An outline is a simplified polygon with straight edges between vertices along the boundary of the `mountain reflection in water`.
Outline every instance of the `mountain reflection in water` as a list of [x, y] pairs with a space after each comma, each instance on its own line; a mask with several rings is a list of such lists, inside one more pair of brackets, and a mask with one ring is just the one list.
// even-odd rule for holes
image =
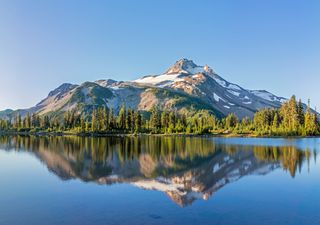
[[259, 145], [248, 145], [230, 144], [216, 141], [212, 138], [186, 137], [158, 137], [154, 136], [140, 137], [127, 137], [123, 138], [111, 137], [95, 138], [70, 136], [64, 137], [0, 136], [0, 149], [8, 151], [23, 151], [30, 152], [44, 163], [50, 171], [63, 180], [79, 179], [85, 182], [93, 182], [100, 184], [129, 183], [140, 188], [165, 192], [171, 199], [181, 206], [186, 206], [198, 199], [206, 200], [221, 188], [229, 183], [234, 182], [247, 175], [264, 175], [276, 169], [282, 169], [290, 173], [287, 174], [295, 178], [297, 171], [300, 171], [305, 161], [308, 166], [311, 159], [316, 160], [316, 149], [299, 149], [294, 145], [271, 146]]

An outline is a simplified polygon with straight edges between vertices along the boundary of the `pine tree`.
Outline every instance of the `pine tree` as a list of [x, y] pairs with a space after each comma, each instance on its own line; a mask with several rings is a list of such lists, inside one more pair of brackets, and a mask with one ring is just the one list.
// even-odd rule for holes
[[91, 126], [91, 130], [92, 132], [96, 132], [97, 130], [97, 113], [96, 109], [93, 109], [92, 113]]
[[22, 121], [20, 112], [19, 111], [15, 119], [15, 128], [19, 129], [20, 128], [22, 127]]
[[307, 135], [311, 135], [315, 134], [316, 130], [315, 121], [314, 115], [312, 114], [310, 106], [310, 100], [308, 100], [308, 104], [307, 109], [305, 115], [305, 120], [304, 118], [305, 124], [305, 134]]
[[278, 113], [275, 113], [273, 120], [272, 126], [272, 130], [275, 131], [278, 129], [279, 123]]
[[173, 133], [175, 132], [176, 122], [177, 115], [176, 112], [172, 112], [174, 111], [170, 112], [169, 117], [168, 132], [169, 133]]
[[118, 121], [118, 128], [122, 130], [125, 130], [126, 126], [126, 109], [125, 105], [123, 105], [120, 110], [119, 112]]
[[231, 129], [235, 128], [238, 123], [238, 117], [233, 113], [229, 114], [226, 118], [226, 127], [227, 129]]
[[141, 114], [138, 112], [136, 112], [135, 115], [135, 131], [136, 133], [140, 133], [141, 132], [142, 120]]
[[176, 132], [180, 133], [184, 131], [184, 128], [182, 123], [180, 119], [179, 118], [176, 126]]
[[109, 111], [109, 117], [108, 115], [109, 121], [109, 129], [112, 130], [116, 128], [116, 119], [114, 114], [114, 110], [111, 108]]
[[304, 125], [304, 110], [303, 105], [301, 99], [299, 99], [297, 111], [298, 115], [298, 119], [299, 123], [301, 126]]
[[192, 125], [190, 124], [188, 124], [186, 130], [187, 135], [188, 134], [192, 133]]
[[162, 132], [166, 133], [169, 126], [169, 115], [167, 111], [166, 110], [162, 112], [161, 117], [161, 122]]
[[86, 126], [84, 116], [82, 116], [80, 120], [80, 129], [83, 134], [86, 130]]
[[246, 117], [243, 118], [241, 122], [241, 126], [244, 127], [248, 127], [249, 126], [251, 122], [250, 118], [246, 116]]
[[298, 111], [298, 107], [295, 96], [293, 95], [288, 102], [284, 103], [281, 108], [280, 111], [282, 119], [282, 126], [289, 134], [293, 133], [295, 134], [298, 132], [299, 128], [300, 121]]
[[104, 107], [103, 110], [103, 127], [104, 131], [110, 130], [109, 129], [109, 124], [108, 111], [106, 107]]
[[127, 112], [126, 123], [126, 129], [131, 132], [132, 132], [133, 126], [132, 127], [132, 123], [134, 120], [133, 115], [133, 111], [130, 107]]
[[313, 118], [315, 129], [315, 134], [318, 134], [319, 132], [319, 122], [317, 114], [319, 113], [317, 113], [317, 109], [315, 106], [315, 112], [313, 114]]
[[158, 133], [160, 131], [161, 127], [161, 121], [160, 114], [157, 107], [155, 105], [151, 110], [151, 116], [150, 121], [153, 133]]
[[293, 95], [290, 100], [289, 102], [290, 108], [290, 112], [289, 112], [291, 120], [290, 118], [290, 127], [292, 131], [297, 131], [299, 126], [299, 121], [298, 108], [295, 96]]
[[40, 126], [39, 122], [39, 118], [36, 114], [32, 114], [31, 119], [31, 125], [34, 129], [35, 128]]
[[90, 131], [90, 125], [88, 121], [86, 121], [85, 124], [85, 131], [88, 132]]
[[26, 117], [25, 120], [25, 128], [29, 129], [30, 127], [31, 129], [31, 117], [29, 112], [28, 112]]

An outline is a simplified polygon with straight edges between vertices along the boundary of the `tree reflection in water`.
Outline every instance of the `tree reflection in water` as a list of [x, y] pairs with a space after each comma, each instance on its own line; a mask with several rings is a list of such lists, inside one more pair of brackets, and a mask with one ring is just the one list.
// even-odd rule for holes
[[246, 175], [254, 174], [259, 175], [266, 174], [278, 168], [289, 171], [292, 178], [296, 176], [297, 171], [300, 171], [305, 161], [308, 165], [312, 158], [316, 159], [316, 152], [308, 149], [299, 149], [295, 146], [264, 146], [228, 144], [215, 142], [213, 138], [189, 137], [161, 137], [157, 136], [135, 137], [106, 137], [100, 138], [69, 136], [59, 137], [10, 136], [0, 136], [0, 149], [11, 151], [27, 151], [32, 153], [46, 165], [50, 171], [63, 180], [74, 179], [79, 179], [85, 182], [95, 182], [99, 184], [129, 183], [141, 188], [159, 190], [167, 193], [177, 204], [184, 206], [191, 204], [197, 199], [207, 199], [218, 190], [227, 184], [235, 181]]

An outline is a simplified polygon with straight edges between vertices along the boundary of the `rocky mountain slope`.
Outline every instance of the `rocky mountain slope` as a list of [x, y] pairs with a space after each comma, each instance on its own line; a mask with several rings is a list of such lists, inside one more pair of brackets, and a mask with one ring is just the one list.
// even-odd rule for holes
[[123, 82], [109, 79], [92, 82], [86, 82], [80, 85], [70, 84], [63, 84], [54, 90], [50, 92], [48, 96], [35, 106], [28, 109], [13, 111], [8, 110], [0, 112], [0, 117], [5, 118], [12, 118], [18, 111], [23, 117], [27, 113], [37, 113], [41, 115], [47, 114], [52, 115], [58, 115], [66, 111], [71, 110], [86, 111], [98, 106], [105, 106], [113, 108], [117, 111], [123, 104], [136, 110], [149, 111], [155, 104], [161, 109], [176, 110], [181, 112], [186, 111], [192, 111], [200, 109], [205, 109], [210, 111], [219, 117], [223, 117], [233, 111], [238, 117], [251, 116], [259, 109], [269, 107], [279, 107], [286, 99], [275, 95], [264, 90], [248, 90], [225, 80], [213, 71], [208, 65], [202, 66], [198, 66], [192, 60], [184, 59], [180, 59], [163, 74], [155, 75], [148, 75], [136, 80]]

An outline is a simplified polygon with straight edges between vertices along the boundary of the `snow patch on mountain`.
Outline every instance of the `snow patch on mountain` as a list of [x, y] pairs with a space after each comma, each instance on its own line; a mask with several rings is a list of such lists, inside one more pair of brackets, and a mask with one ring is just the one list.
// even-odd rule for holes
[[93, 87], [86, 87], [81, 90], [81, 91], [84, 96], [85, 97], [84, 102], [88, 104], [92, 102], [92, 97], [88, 94], [91, 92], [92, 88]]
[[104, 80], [106, 79], [103, 79], [95, 81], [95, 83], [103, 87], [112, 87], [113, 84], [114, 86], [117, 82], [117, 81], [110, 79], [108, 79]]
[[[97, 99], [99, 99], [98, 104], [105, 102], [107, 107], [118, 109], [122, 103], [139, 110], [148, 110], [154, 105], [166, 101], [172, 105], [180, 101], [189, 102], [192, 104], [202, 102], [212, 110], [221, 114], [221, 116], [229, 114], [232, 110], [240, 119], [246, 116], [252, 117], [256, 111], [262, 108], [268, 108], [272, 107], [279, 108], [287, 99], [276, 96], [266, 91], [245, 89], [236, 84], [226, 81], [212, 70], [208, 65], [202, 66], [196, 65], [192, 60], [184, 59], [180, 59], [163, 74], [145, 76], [136, 80], [123, 82], [109, 79], [96, 80], [94, 83], [90, 82], [80, 85], [64, 84], [49, 93], [48, 97], [43, 100], [35, 106], [25, 110], [26, 112], [43, 114], [58, 111], [65, 111], [75, 108], [79, 103], [92, 104], [97, 104]], [[156, 95], [148, 88], [162, 92], [165, 88], [171, 93], [176, 93], [164, 98]], [[89, 88], [94, 86], [94, 92]], [[5, 117], [4, 112], [0, 116]], [[100, 97], [102, 93], [105, 97]], [[162, 107], [167, 107], [164, 103]], [[201, 104], [197, 108], [201, 108]], [[183, 96], [182, 98], [177, 96]]]
[[219, 102], [219, 100], [220, 100], [224, 101], [220, 96], [214, 93], [213, 92], [213, 96], [216, 101]]
[[168, 85], [174, 82], [181, 81], [184, 79], [178, 77], [182, 74], [169, 74], [171, 75], [165, 74], [161, 74], [163, 75], [154, 76], [150, 76], [144, 77], [140, 79], [134, 80], [134, 82], [138, 83], [147, 84], [156, 85], [161, 83], [166, 82], [166, 85]]
[[226, 81], [222, 79], [217, 77], [213, 77], [213, 78], [219, 85], [223, 87], [227, 87], [227, 82]]
[[232, 84], [230, 83], [228, 86], [228, 88], [232, 88], [231, 89], [240, 91], [241, 89], [238, 85]]
[[228, 89], [227, 91], [232, 94], [239, 97], [240, 95], [240, 93], [235, 91], [231, 90]]
[[287, 99], [280, 97], [278, 97], [267, 91], [263, 90], [250, 90], [249, 92], [256, 96], [257, 96], [264, 99], [268, 101], [278, 101], [282, 103], [286, 101]]
[[187, 193], [184, 191], [182, 191], [184, 186], [181, 184], [170, 183], [166, 181], [159, 179], [158, 180], [154, 179], [155, 180], [141, 180], [131, 183], [134, 185], [141, 188], [149, 190], [156, 190], [164, 192], [173, 191], [174, 191], [180, 194], [180, 195], [184, 195]]
[[194, 74], [203, 73], [204, 71], [204, 67], [198, 66], [197, 67], [189, 68], [187, 70], [190, 74]]

